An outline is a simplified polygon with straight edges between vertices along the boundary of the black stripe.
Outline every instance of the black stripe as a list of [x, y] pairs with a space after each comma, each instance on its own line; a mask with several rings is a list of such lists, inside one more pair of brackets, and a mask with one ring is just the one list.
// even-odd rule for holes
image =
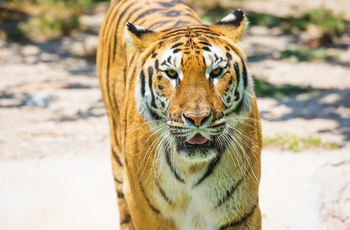
[[[106, 26], [106, 25], [110, 25], [114, 19], [117, 14], [119, 13], [119, 9], [118, 9], [114, 11], [112, 15], [112, 11], [110, 14], [109, 13], [105, 21], [103, 28], [103, 32], [100, 34], [103, 34], [104, 41], [109, 41], [109, 40], [112, 35], [114, 39], [111, 43], [112, 47], [114, 45], [113, 49], [115, 52], [116, 42], [115, 43], [116, 36], [117, 36], [115, 31], [111, 28]], [[112, 57], [113, 59], [114, 61], [114, 57]], [[107, 31], [107, 32], [105, 31], [106, 29]], [[109, 53], [111, 51], [107, 52]], [[109, 56], [108, 59], [109, 61]], [[111, 49], [107, 49], [109, 50]]]
[[243, 70], [243, 76], [244, 88], [245, 90], [248, 84], [247, 73], [247, 69], [243, 59], [241, 57], [241, 61]]
[[232, 60], [232, 55], [228, 52], [226, 53], [226, 57], [228, 61], [228, 62]]
[[201, 41], [199, 43], [204, 45], [207, 46], [211, 47], [212, 46], [209, 42]]
[[[116, 32], [117, 32], [120, 25], [120, 23], [122, 19], [125, 14], [132, 6], [136, 4], [136, 2], [133, 2], [126, 6], [120, 15], [119, 16], [117, 21], [116, 22]], [[115, 59], [116, 55], [117, 43], [115, 42], [117, 39], [118, 33], [115, 33], [114, 35], [114, 39], [113, 46], [114, 44], [113, 51], [113, 62]], [[119, 13], [120, 9], [123, 9], [122, 5], [121, 7], [120, 5], [118, 9], [116, 12], [116, 14]], [[133, 10], [133, 13], [137, 13], [136, 12], [141, 9], [140, 8], [136, 8], [138, 9]], [[127, 22], [131, 15], [132, 14], [129, 14], [128, 18], [126, 20]], [[113, 19], [115, 17], [114, 15]]]
[[165, 2], [160, 2], [162, 1], [156, 2], [156, 3], [160, 4], [162, 7], [169, 8], [173, 7], [177, 5], [181, 5], [180, 4], [184, 5], [193, 10], [193, 7], [191, 5], [184, 1], [178, 0], [177, 1]]
[[143, 70], [142, 69], [140, 74], [141, 86], [141, 94], [144, 98], [145, 94], [145, 75]]
[[[233, 82], [233, 77], [231, 74], [228, 84], [228, 86], [231, 86]], [[229, 87], [228, 87], [226, 91], [228, 91]]]
[[202, 60], [205, 67], [206, 65], [206, 61], [204, 56], [202, 56]]
[[184, 179], [181, 178], [178, 174], [176, 170], [173, 166], [170, 159], [170, 151], [168, 147], [166, 149], [166, 161], [171, 171], [174, 175], [177, 180], [183, 183], [185, 183]]
[[208, 166], [206, 171], [202, 177], [196, 182], [198, 183], [195, 183], [193, 187], [195, 187], [199, 185], [201, 183], [209, 176], [212, 174], [215, 168], [219, 163], [223, 152], [223, 149], [220, 149], [218, 154], [215, 158], [211, 160]]
[[235, 98], [234, 101], [238, 101], [240, 99], [240, 95], [238, 91], [239, 86], [240, 82], [240, 77], [241, 79], [239, 67], [237, 62], [234, 63], [234, 68], [236, 76], [236, 87], [234, 93]]
[[[133, 53], [131, 59], [130, 58], [130, 62], [126, 63], [128, 65], [126, 66], [128, 67], [124, 68], [124, 83], [126, 87], [127, 81], [127, 69], [128, 69], [130, 68], [130, 64], [134, 62], [135, 58], [136, 55], [137, 57], [137, 54], [135, 53]], [[134, 74], [133, 75], [134, 77]]]
[[174, 49], [184, 44], [181, 42], [179, 42], [175, 44], [170, 48], [173, 49]]
[[167, 61], [165, 59], [161, 64], [162, 66], [167, 65]]
[[234, 113], [238, 114], [242, 108], [243, 106], [244, 99], [244, 95], [243, 94], [241, 99], [234, 109], [230, 114]]
[[214, 32], [208, 28], [203, 26], [204, 27], [197, 27], [193, 28], [193, 31], [200, 34], [204, 34], [205, 36], [208, 35], [212, 35], [216, 37], [220, 36], [219, 34]]
[[169, 10], [171, 11], [164, 12], [163, 15], [167, 17], [176, 17], [180, 15], [182, 13], [180, 11], [174, 10]]
[[166, 194], [162, 187], [160, 185], [158, 181], [156, 181], [156, 184], [163, 198], [171, 205], [172, 205], [174, 204]]
[[210, 52], [212, 50], [208, 47], [205, 46], [201, 49], [203, 49]]
[[163, 35], [161, 39], [163, 40], [166, 39], [180, 35], [178, 36], [184, 36], [186, 33], [186, 31], [179, 29], [181, 30], [175, 30], [171, 29], [173, 30], [169, 30], [169, 32], [168, 32], [164, 35]]
[[216, 208], [219, 207], [227, 201], [233, 194], [239, 186], [243, 180], [246, 176], [247, 170], [242, 177], [231, 186], [226, 192], [225, 196], [221, 198], [217, 205], [216, 204]]
[[[122, 184], [124, 182], [120, 180], [115, 177], [114, 176], [114, 181], [119, 184]], [[118, 194], [119, 194], [119, 193], [118, 192]]]
[[180, 20], [176, 21], [176, 23], [172, 26], [174, 27], [178, 27], [183, 26], [189, 24], [188, 21]]
[[158, 28], [168, 23], [173, 22], [170, 20], [166, 21], [162, 21], [154, 23], [148, 26], [148, 29], [156, 30]]
[[[120, 219], [120, 224], [121, 226], [125, 224], [128, 225], [126, 224], [132, 223], [132, 220], [130, 214], [127, 214], [124, 219]], [[123, 227], [120, 228], [123, 229]]]
[[258, 201], [257, 201], [249, 211], [240, 218], [237, 220], [231, 222], [227, 224], [222, 226], [218, 229], [223, 230], [224, 230], [229, 227], [233, 227], [244, 223], [254, 212], [256, 210]]
[[220, 37], [218, 36], [220, 35], [210, 30], [196, 29], [198, 30], [195, 30], [196, 33], [203, 34], [207, 37], [212, 38]]
[[148, 68], [148, 74], [149, 78], [152, 78], [153, 74], [153, 68], [154, 67], [150, 66]]
[[[242, 108], [244, 103], [244, 96], [243, 94], [242, 98], [235, 107], [231, 107], [229, 111], [226, 111], [226, 116], [228, 117], [235, 113], [236, 114], [238, 114]], [[225, 107], [226, 109], [226, 106]]]
[[117, 197], [123, 199], [125, 198], [124, 193], [120, 192], [117, 191]]
[[112, 152], [112, 155], [115, 159], [118, 164], [122, 167], [123, 167], [123, 165], [119, 157], [115, 151], [114, 152], [113, 148], [111, 148]]
[[215, 53], [214, 52], [215, 61], [216, 63], [219, 59], [219, 58], [217, 54]]
[[242, 95], [242, 99], [240, 100], [236, 106], [237, 107], [231, 108], [231, 110], [230, 111], [226, 111], [226, 116], [228, 116], [228, 117], [232, 115], [233, 113], [237, 114], [242, 110], [244, 102], [244, 95]]
[[155, 61], [155, 70], [157, 74], [159, 71], [159, 61], [157, 58]]
[[162, 120], [162, 117], [157, 113], [151, 109], [150, 108], [147, 103], [146, 105], [151, 116], [154, 120]]
[[149, 74], [148, 78], [148, 82], [151, 94], [151, 105], [153, 108], [157, 108], [156, 104], [155, 103], [155, 98], [152, 87], [153, 81], [152, 77], [153, 75], [153, 68], [150, 66], [148, 69], [148, 74]]
[[146, 16], [153, 17], [149, 15], [152, 14], [158, 11], [161, 11], [161, 8], [153, 8], [155, 9], [151, 9], [144, 11], [138, 15], [138, 17], [133, 21], [135, 22], [142, 18]]
[[136, 65], [135, 63], [133, 67], [134, 68], [128, 68], [130, 69], [129, 72], [132, 70], [132, 74], [130, 75], [131, 77], [129, 80], [129, 82], [132, 82], [135, 77], [137, 77], [136, 70], [137, 70]]
[[[115, 112], [118, 117], [119, 112], [115, 98], [110, 92], [110, 84], [111, 84], [109, 74], [111, 59], [114, 60], [114, 53], [111, 54], [111, 50], [114, 50], [116, 46], [115, 38], [116, 34], [114, 30], [105, 26], [104, 27], [103, 35], [105, 42], [106, 40], [107, 45], [114, 45], [113, 49], [108, 49], [107, 54], [107, 66], [106, 71], [107, 69], [105, 80], [107, 92], [108, 101], [110, 105]], [[111, 23], [115, 16], [119, 12], [117, 9], [116, 11], [108, 15], [108, 18], [104, 21], [108, 22], [105, 24], [108, 25]], [[111, 37], [115, 40], [111, 41], [110, 42]], [[108, 29], [107, 30], [107, 31], [104, 30]]]
[[[221, 123], [214, 125], [210, 125], [209, 128], [218, 128], [219, 127], [223, 129], [225, 127], [225, 123]], [[212, 121], [213, 124], [215, 121]], [[218, 120], [221, 118], [217, 119]]]
[[[108, 52], [107, 61], [106, 76], [105, 80], [106, 78], [106, 87], [107, 91], [108, 101], [113, 109], [114, 109], [115, 112], [116, 110], [116, 115], [118, 115], [119, 114], [119, 110], [117, 108], [113, 103], [113, 99], [112, 94], [111, 94], [109, 89], [110, 87], [109, 88], [110, 82], [109, 74], [110, 62], [110, 52]], [[116, 102], [115, 100], [114, 102]]]
[[161, 214], [160, 210], [154, 207], [146, 195], [145, 191], [141, 183], [140, 182], [140, 187], [145, 198], [149, 206], [152, 210], [153, 211], [159, 214], [160, 212]]

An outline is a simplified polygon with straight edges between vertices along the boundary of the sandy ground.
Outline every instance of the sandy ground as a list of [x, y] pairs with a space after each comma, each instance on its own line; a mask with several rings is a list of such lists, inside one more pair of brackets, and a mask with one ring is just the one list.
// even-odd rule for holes
[[[96, 36], [83, 34], [73, 38], [66, 38], [45, 44], [10, 44], [0, 40], [0, 229], [9, 230], [74, 229], [117, 229], [118, 217], [109, 157], [108, 125], [96, 77], [96, 68], [94, 60], [76, 58], [87, 50], [82, 50], [88, 43], [95, 44]], [[251, 29], [242, 44], [248, 55], [264, 54], [267, 58], [249, 63], [251, 73], [256, 77], [266, 79], [270, 83], [280, 87], [286, 84], [301, 86], [310, 86], [317, 89], [317, 93], [305, 93], [282, 98], [263, 97], [258, 99], [262, 119], [263, 131], [265, 136], [294, 134], [300, 136], [310, 135], [320, 137], [323, 141], [336, 143], [340, 145], [338, 150], [318, 149], [304, 149], [299, 153], [292, 153], [284, 150], [264, 148], [262, 156], [262, 173], [260, 202], [263, 215], [263, 227], [268, 230], [316, 230], [323, 229], [350, 230], [350, 51], [348, 46], [340, 51], [340, 58], [338, 62], [331, 63], [321, 62], [305, 62], [299, 63], [273, 58], [274, 53], [287, 48], [295, 41], [295, 37], [286, 35], [274, 34], [269, 30], [257, 27]], [[87, 16], [83, 19], [87, 22], [96, 20]], [[97, 15], [97, 20], [101, 20], [101, 15]]]
[[[60, 230], [64, 229], [71, 230], [81, 229], [90, 230], [102, 229], [107, 230], [117, 229], [118, 214], [109, 158], [106, 153], [99, 156], [56, 156], [43, 159], [9, 160], [0, 163], [0, 223], [1, 229], [17, 230], [27, 229], [44, 230]], [[349, 214], [350, 201], [347, 193], [350, 191], [350, 155], [344, 151], [332, 155], [308, 153], [299, 154], [281, 153], [277, 151], [265, 150], [262, 156], [262, 176], [260, 194], [260, 202], [263, 215], [263, 229], [274, 230], [290, 229], [297, 230], [324, 230], [328, 229], [341, 230], [349, 230], [350, 222], [350, 217], [343, 214]]]
[[50, 229], [54, 230], [71, 229], [117, 229], [118, 217], [112, 174], [110, 165], [106, 155], [103, 157], [92, 156], [66, 157], [53, 157], [43, 160], [6, 161], [1, 163], [0, 168], [0, 195], [0, 225], [1, 229], [7, 230], [35, 229], [39, 230]]

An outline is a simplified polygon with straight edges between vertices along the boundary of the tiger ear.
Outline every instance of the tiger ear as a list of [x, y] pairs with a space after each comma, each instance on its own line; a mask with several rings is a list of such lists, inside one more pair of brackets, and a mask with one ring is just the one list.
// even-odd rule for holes
[[234, 42], [238, 42], [244, 34], [247, 26], [248, 25], [248, 21], [244, 13], [241, 9], [238, 9], [233, 12], [222, 19], [218, 22], [210, 26], [211, 29], [216, 32], [223, 35], [228, 38], [234, 41]]
[[151, 43], [157, 40], [159, 34], [156, 32], [149, 30], [148, 30], [143, 27], [134, 25], [128, 22], [127, 21], [126, 25], [130, 36], [132, 41], [137, 48], [142, 52], [148, 47], [152, 44]]

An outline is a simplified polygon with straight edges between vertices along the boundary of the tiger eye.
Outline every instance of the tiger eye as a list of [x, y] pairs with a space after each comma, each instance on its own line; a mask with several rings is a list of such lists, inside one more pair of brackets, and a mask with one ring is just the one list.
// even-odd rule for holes
[[222, 68], [218, 67], [214, 69], [213, 69], [210, 74], [210, 77], [217, 77], [221, 74], [222, 70]]
[[174, 70], [172, 69], [167, 70], [165, 71], [167, 75], [171, 78], [176, 79], [178, 77], [178, 73]]
[[214, 75], [216, 75], [220, 73], [221, 72], [221, 68], [215, 68], [214, 71], [213, 69], [211, 73]]

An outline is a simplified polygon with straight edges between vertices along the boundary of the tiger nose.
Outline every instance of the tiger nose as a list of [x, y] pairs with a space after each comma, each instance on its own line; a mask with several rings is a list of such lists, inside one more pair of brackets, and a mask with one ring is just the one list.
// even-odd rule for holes
[[185, 119], [193, 124], [197, 127], [201, 126], [204, 121], [210, 116], [210, 113], [205, 112], [205, 113], [196, 114], [194, 113], [189, 113], [184, 115]]

